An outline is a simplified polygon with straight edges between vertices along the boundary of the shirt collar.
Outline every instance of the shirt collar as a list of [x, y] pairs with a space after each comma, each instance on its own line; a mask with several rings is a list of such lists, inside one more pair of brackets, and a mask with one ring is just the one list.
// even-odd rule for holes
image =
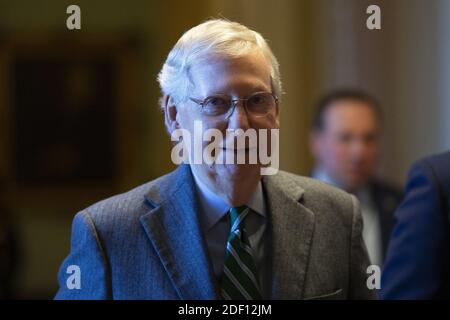
[[[226, 215], [230, 208], [230, 207], [220, 196], [213, 192], [198, 178], [193, 170], [191, 170], [197, 187], [201, 210], [200, 219], [204, 229], [207, 230], [211, 229], [216, 223]], [[260, 180], [255, 191], [247, 202], [246, 205], [260, 215], [264, 217], [266, 214], [266, 209], [261, 181]]]
[[340, 187], [338, 183], [333, 180], [326, 172], [326, 171], [321, 168], [316, 168], [313, 172], [312, 177], [328, 184], [338, 187]]

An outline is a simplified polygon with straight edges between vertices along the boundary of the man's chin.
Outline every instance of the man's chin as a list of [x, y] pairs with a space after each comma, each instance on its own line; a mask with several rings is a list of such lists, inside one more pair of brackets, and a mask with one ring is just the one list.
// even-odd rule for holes
[[214, 170], [218, 174], [225, 176], [232, 179], [243, 179], [252, 177], [255, 175], [259, 175], [260, 170], [261, 166], [258, 164], [213, 164], [209, 166], [209, 170]]
[[367, 179], [358, 177], [354, 177], [356, 178], [348, 179], [346, 185], [346, 190], [352, 192], [356, 192], [358, 191], [366, 185], [367, 181]]

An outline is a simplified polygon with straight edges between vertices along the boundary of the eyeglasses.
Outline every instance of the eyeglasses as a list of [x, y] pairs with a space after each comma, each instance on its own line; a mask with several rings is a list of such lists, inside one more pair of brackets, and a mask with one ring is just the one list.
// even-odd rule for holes
[[209, 96], [203, 100], [191, 98], [189, 99], [202, 107], [202, 114], [209, 117], [228, 119], [233, 113], [236, 106], [239, 101], [243, 101], [244, 108], [249, 116], [256, 117], [264, 117], [266, 116], [275, 109], [278, 103], [278, 98], [273, 94], [269, 92], [256, 92], [247, 98], [239, 99], [232, 99], [232, 97], [224, 94], [220, 94]]

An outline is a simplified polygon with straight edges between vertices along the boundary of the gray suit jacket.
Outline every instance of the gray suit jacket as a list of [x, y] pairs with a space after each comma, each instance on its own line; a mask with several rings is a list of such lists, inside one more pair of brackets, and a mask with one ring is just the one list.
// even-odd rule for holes
[[[55, 299], [220, 299], [218, 286], [196, 213], [199, 209], [194, 180], [189, 165], [181, 165], [175, 171], [130, 191], [99, 202], [78, 213], [74, 218], [70, 254], [63, 263], [58, 276], [60, 287]], [[311, 298], [340, 299], [352, 298], [361, 299], [376, 298], [376, 293], [366, 288], [366, 271], [369, 261], [361, 235], [362, 224], [357, 200], [353, 196], [315, 180], [280, 171], [275, 176], [264, 176], [262, 182], [267, 204], [272, 244], [271, 252], [272, 270], [272, 299], [307, 299]], [[79, 289], [66, 286], [73, 280], [71, 265], [79, 266], [81, 283]]]

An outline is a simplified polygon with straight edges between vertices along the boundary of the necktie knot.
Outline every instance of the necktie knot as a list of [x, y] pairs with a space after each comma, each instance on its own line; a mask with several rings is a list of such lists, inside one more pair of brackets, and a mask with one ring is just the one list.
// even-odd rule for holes
[[243, 205], [244, 206], [234, 207], [230, 208], [229, 213], [230, 218], [231, 232], [233, 233], [237, 231], [242, 229], [242, 223], [249, 212], [249, 208], [247, 206]]

